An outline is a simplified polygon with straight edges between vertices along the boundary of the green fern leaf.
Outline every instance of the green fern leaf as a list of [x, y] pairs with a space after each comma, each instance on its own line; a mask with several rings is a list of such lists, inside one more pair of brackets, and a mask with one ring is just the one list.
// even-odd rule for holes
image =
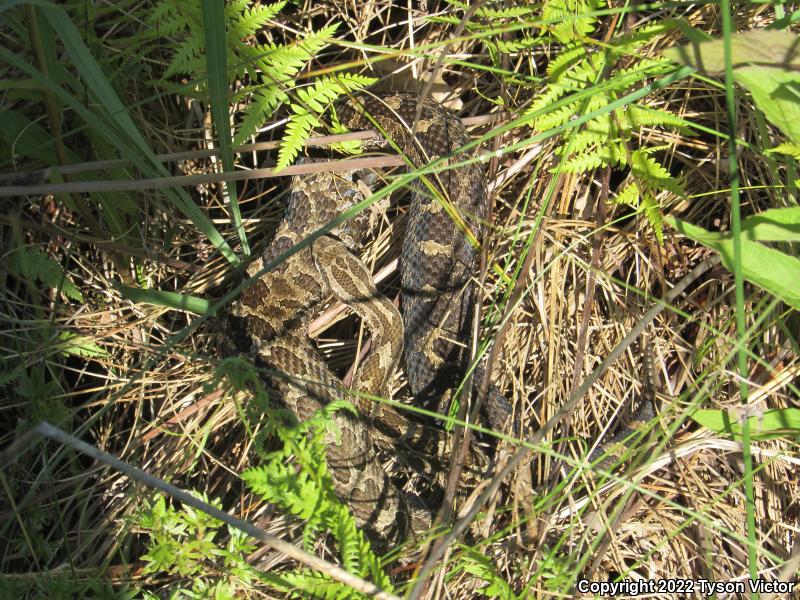
[[230, 25], [230, 34], [239, 39], [252, 35], [261, 29], [283, 9], [286, 3], [285, 1], [277, 2], [273, 4], [265, 5], [250, 4], [249, 0], [241, 0], [235, 4], [240, 4], [240, 7], [231, 4], [228, 8], [236, 16]]
[[202, 37], [192, 36], [179, 44], [163, 76], [164, 80], [179, 74], [190, 74], [199, 79], [205, 75], [205, 62], [203, 58], [204, 49]]
[[660, 58], [654, 59], [648, 57], [644, 57], [637, 60], [633, 66], [615, 70], [614, 77], [606, 83], [611, 83], [611, 89], [615, 91], [622, 91], [627, 89], [632, 85], [636, 84], [646, 78], [665, 74], [671, 67], [668, 61]]
[[613, 46], [610, 48], [613, 59], [623, 56], [630, 55], [635, 55], [643, 46], [652, 41], [658, 36], [667, 34], [674, 26], [664, 21], [660, 21], [647, 24], [637, 27], [621, 37], [615, 39]]
[[663, 246], [664, 242], [663, 223], [663, 214], [660, 206], [657, 200], [651, 194], [647, 193], [642, 197], [642, 205], [644, 214], [648, 222], [652, 228], [657, 239], [659, 245]]
[[[545, 110], [553, 104], [567, 92], [560, 84], [552, 83], [544, 92], [540, 93], [531, 105], [530, 108], [526, 110], [526, 114], [531, 115]], [[531, 127], [539, 128], [537, 121], [542, 118], [542, 115], [532, 122]]]
[[551, 81], [558, 81], [566, 70], [574, 66], [577, 62], [585, 60], [586, 52], [585, 44], [572, 44], [565, 46], [551, 62], [547, 68], [547, 72]]
[[588, 14], [597, 9], [601, 6], [601, 2], [580, 0], [549, 0], [545, 3], [542, 13], [542, 20], [546, 22], [554, 22], [549, 27], [552, 34], [559, 42], [566, 43], [583, 38], [594, 30], [597, 18]]
[[289, 46], [279, 46], [272, 44], [261, 45], [253, 50], [257, 53], [259, 66], [268, 85], [288, 85], [296, 73], [305, 66], [311, 55], [304, 47], [297, 43]]
[[623, 188], [611, 202], [618, 205], [627, 205], [637, 209], [639, 205], [639, 191], [636, 185], [632, 184], [628, 184]]
[[288, 94], [277, 86], [271, 85], [262, 88], [255, 92], [252, 97], [250, 103], [244, 112], [244, 118], [241, 124], [240, 124], [234, 137], [234, 145], [241, 145], [248, 138], [255, 133], [259, 126], [260, 126], [271, 117], [280, 105], [288, 99]]
[[631, 156], [631, 168], [634, 175], [645, 181], [648, 186], [654, 189], [665, 189], [678, 196], [684, 197], [685, 194], [681, 186], [675, 178], [670, 174], [666, 168], [653, 158], [640, 151], [634, 151]]
[[626, 107], [620, 120], [628, 130], [634, 130], [644, 127], [650, 127], [667, 126], [676, 128], [686, 135], [694, 135], [693, 131], [688, 127], [688, 123], [683, 119], [667, 111], [640, 106], [633, 104]]
[[426, 16], [425, 19], [426, 22], [443, 24], [457, 26], [461, 23], [461, 18], [454, 16], [440, 15], [438, 16]]
[[58, 263], [38, 248], [32, 247], [19, 247], [11, 255], [10, 265], [12, 272], [31, 281], [39, 281], [53, 289], [59, 289], [67, 298], [79, 302], [84, 302], [82, 294]]
[[503, 600], [513, 600], [517, 598], [510, 586], [496, 571], [491, 558], [485, 555], [477, 549], [462, 545], [454, 565], [454, 572], [463, 571], [472, 575], [486, 584], [478, 590], [484, 597], [491, 598], [499, 598]]
[[87, 358], [108, 358], [109, 354], [104, 349], [91, 339], [68, 331], [61, 331], [58, 336], [60, 343], [61, 353], [66, 356], [71, 355]]
[[530, 37], [526, 36], [516, 40], [505, 41], [500, 39], [496, 40], [497, 48], [501, 53], [514, 53], [522, 51], [541, 44], [541, 38], [537, 37]]
[[555, 173], [585, 173], [606, 165], [607, 163], [601, 155], [599, 151], [594, 151], [588, 153], [577, 155], [566, 160], [559, 166], [552, 170]]
[[587, 152], [589, 148], [598, 145], [609, 143], [609, 133], [608, 129], [601, 126], [593, 127], [596, 123], [593, 121], [586, 124], [586, 129], [582, 130], [578, 133], [574, 135], [569, 145], [569, 149], [573, 155], [579, 154]]
[[182, 5], [173, 2], [165, 1], [157, 4], [149, 16], [148, 21], [155, 29], [158, 35], [165, 36], [171, 36], [191, 30], [201, 19], [199, 4], [186, 3]]
[[649, 191], [642, 194], [636, 184], [630, 183], [623, 188], [611, 202], [613, 204], [622, 205], [626, 205], [636, 209], [641, 210], [653, 231], [658, 241], [659, 245], [663, 245], [664, 239], [663, 228], [663, 216], [660, 205], [654, 196]]
[[800, 160], [800, 145], [795, 144], [791, 143], [783, 143], [766, 151], [769, 153], [774, 153], [781, 154], [793, 157], [797, 160]]
[[485, 6], [477, 10], [477, 14], [481, 17], [493, 20], [502, 19], [519, 19], [525, 16], [532, 14], [534, 9], [532, 7], [524, 6], [520, 6], [497, 9]]
[[290, 116], [282, 142], [276, 167], [277, 172], [292, 163], [301, 150], [305, 141], [309, 136], [313, 128], [322, 126], [317, 115], [322, 114], [335, 99], [344, 94], [364, 87], [376, 81], [372, 78], [353, 74], [348, 74], [336, 77], [324, 77], [316, 79], [311, 86], [297, 90], [297, 103], [292, 103], [291, 107], [293, 112]]
[[567, 105], [543, 115], [534, 121], [534, 128], [540, 131], [546, 131], [563, 125], [569, 121], [573, 115], [577, 114], [579, 106], [573, 103]]

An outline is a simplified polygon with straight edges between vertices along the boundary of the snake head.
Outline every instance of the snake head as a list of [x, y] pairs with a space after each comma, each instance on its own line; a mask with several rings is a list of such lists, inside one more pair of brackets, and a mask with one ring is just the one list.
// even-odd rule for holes
[[[360, 170], [338, 172], [338, 175], [345, 179], [346, 183], [341, 188], [343, 196], [340, 206], [341, 213], [354, 207], [372, 195], [372, 189], [378, 178], [374, 170], [370, 169], [358, 169]], [[360, 249], [373, 223], [371, 207], [368, 207], [332, 229], [331, 234], [341, 240], [349, 249], [354, 251]]]
[[[371, 189], [377, 180], [377, 175], [371, 168], [339, 171], [322, 171], [294, 176], [292, 180], [292, 192], [290, 196], [284, 221], [285, 227], [301, 237], [313, 233], [338, 218], [371, 195]], [[368, 210], [363, 210], [330, 229], [330, 235], [338, 238], [350, 249], [355, 249], [362, 245], [370, 226], [370, 215]], [[304, 158], [297, 161], [298, 165], [319, 164], [323, 159]]]

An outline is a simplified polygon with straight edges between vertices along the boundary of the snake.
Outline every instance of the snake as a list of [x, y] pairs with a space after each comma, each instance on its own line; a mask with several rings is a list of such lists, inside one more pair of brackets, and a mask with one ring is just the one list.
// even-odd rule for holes
[[[465, 147], [471, 139], [459, 119], [434, 101], [402, 93], [382, 96], [364, 94], [337, 102], [335, 107], [340, 123], [351, 129], [378, 129], [379, 135], [362, 143], [365, 148], [393, 146], [401, 151], [413, 169], [435, 164], [434, 172], [413, 182], [400, 259], [400, 309], [377, 291], [368, 268], [356, 255], [369, 229], [369, 216], [365, 210], [318, 236], [318, 232], [369, 196], [376, 174], [366, 169], [293, 176], [286, 211], [269, 246], [246, 270], [257, 282], [244, 289], [230, 312], [243, 321], [259, 364], [264, 366], [268, 385], [299, 419], [305, 419], [333, 400], [350, 398], [365, 418], [341, 410], [333, 414], [334, 426], [326, 435], [326, 458], [337, 495], [350, 506], [357, 521], [371, 539], [384, 548], [424, 534], [431, 526], [433, 513], [421, 500], [403, 492], [388, 476], [375, 449], [376, 445], [406, 443], [436, 455], [443, 452], [442, 437], [425, 428], [407, 427], [412, 420], [388, 405], [370, 401], [367, 396], [384, 396], [398, 364], [402, 361], [414, 401], [425, 405], [451, 395], [465, 376], [477, 294], [475, 275], [478, 253], [475, 241], [482, 238], [488, 207], [484, 168]], [[307, 325], [330, 295], [352, 308], [371, 335], [370, 347], [354, 374], [351, 395], [321, 358], [307, 335]], [[487, 414], [491, 425], [507, 423], [508, 404], [494, 388], [490, 395], [501, 405]], [[275, 268], [263, 270], [297, 245], [298, 249]], [[481, 457], [469, 459], [477, 465]]]
[[[411, 94], [396, 94], [386, 97], [362, 96], [340, 105], [337, 110], [341, 123], [352, 130], [376, 128], [380, 136], [361, 142], [366, 148], [383, 146], [388, 138], [410, 161], [413, 167], [436, 165], [432, 176], [414, 183], [400, 259], [401, 301], [404, 335], [404, 362], [410, 388], [417, 403], [428, 404], [450, 398], [463, 379], [470, 357], [468, 342], [471, 338], [477, 293], [476, 270], [478, 255], [477, 245], [483, 238], [489, 205], [484, 165], [476, 158], [477, 150], [466, 150], [471, 140], [460, 119], [431, 98], [419, 99]], [[510, 424], [511, 406], [496, 387], [490, 383], [485, 413], [492, 428], [502, 432]], [[485, 375], [482, 367], [477, 367], [473, 380], [475, 395]]]

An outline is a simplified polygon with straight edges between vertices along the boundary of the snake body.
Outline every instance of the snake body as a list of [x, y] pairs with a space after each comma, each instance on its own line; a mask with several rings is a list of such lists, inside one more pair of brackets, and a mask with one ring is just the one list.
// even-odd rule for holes
[[[424, 100], [415, 126], [417, 98], [400, 94], [382, 98], [364, 95], [337, 105], [340, 122], [354, 130], [377, 126], [383, 135], [373, 144], [385, 146], [387, 137], [418, 167], [441, 159], [441, 170], [414, 185], [401, 257], [401, 316], [391, 301], [377, 293], [368, 269], [353, 253], [363, 240], [369, 217], [362, 212], [305, 246], [245, 290], [231, 312], [245, 320], [245, 326], [260, 360], [271, 372], [268, 383], [301, 420], [334, 399], [345, 397], [343, 386], [318, 355], [307, 336], [307, 324], [325, 298], [332, 295], [350, 306], [362, 319], [372, 336], [370, 349], [356, 373], [352, 387], [359, 392], [383, 395], [405, 345], [404, 361], [410, 388], [417, 401], [437, 399], [461, 381], [466, 365], [476, 291], [473, 280], [477, 251], [464, 234], [467, 228], [480, 240], [487, 207], [485, 181], [479, 163], [450, 167], [446, 164], [470, 157], [460, 149], [470, 140], [460, 121], [435, 102]], [[383, 434], [375, 434], [365, 421], [340, 410], [334, 419], [342, 433], [328, 433], [327, 460], [338, 495], [351, 506], [357, 520], [372, 538], [383, 543], [396, 543], [430, 528], [431, 512], [404, 494], [389, 480], [373, 449], [377, 438], [401, 438], [430, 452], [441, 452], [441, 439], [428, 434], [403, 432], [409, 420], [387, 406], [355, 399], [356, 406], [382, 427]], [[363, 199], [367, 193], [357, 181], [369, 179], [369, 172], [347, 171], [294, 177], [287, 210], [274, 238], [263, 255], [248, 267], [251, 276]]]
[[[376, 129], [383, 134], [372, 142], [374, 146], [386, 146], [385, 136], [417, 167], [434, 164], [435, 172], [412, 186], [412, 198], [408, 213], [408, 222], [401, 253], [401, 299], [404, 333], [404, 362], [409, 385], [416, 401], [422, 403], [439, 402], [461, 383], [467, 366], [477, 290], [475, 280], [478, 251], [465, 232], [469, 231], [476, 240], [482, 240], [488, 208], [488, 200], [484, 167], [479, 161], [470, 161], [475, 151], [464, 150], [471, 140], [461, 121], [435, 101], [406, 94], [396, 94], [388, 97], [362, 96], [337, 106], [341, 122], [351, 129]], [[511, 413], [510, 405], [494, 386], [490, 386], [485, 412], [493, 429], [505, 430]], [[473, 380], [476, 391], [485, 373], [479, 367]]]

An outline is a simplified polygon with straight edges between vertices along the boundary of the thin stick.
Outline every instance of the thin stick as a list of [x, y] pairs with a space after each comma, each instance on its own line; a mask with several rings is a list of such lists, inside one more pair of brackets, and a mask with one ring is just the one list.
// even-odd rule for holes
[[[134, 161], [130, 159], [110, 159], [112, 160], [92, 161], [58, 166], [57, 171], [62, 175], [96, 171], [133, 165]], [[302, 143], [307, 147], [326, 146], [334, 143], [348, 141], [374, 138], [379, 134], [373, 129], [342, 134], [329, 135], [312, 137]], [[14, 172], [0, 175], [0, 188], [7, 187], [4, 183], [33, 182], [45, 182], [57, 169], [50, 167], [38, 170]], [[181, 152], [155, 154], [154, 158], [161, 162], [173, 162], [187, 160], [210, 158], [218, 155], [219, 149], [201, 149]], [[281, 147], [281, 141], [269, 141], [242, 145], [234, 149], [235, 154], [244, 154], [259, 151], [271, 150]], [[491, 123], [497, 120], [497, 115], [484, 115], [464, 118], [462, 122], [466, 127]], [[27, 192], [33, 194], [38, 192]]]
[[76, 182], [33, 185], [0, 186], [0, 197], [65, 193], [90, 193], [120, 191], [133, 191], [204, 184], [224, 181], [228, 182], [280, 176], [289, 176], [316, 172], [396, 166], [400, 166], [405, 164], [399, 156], [382, 156], [303, 164], [289, 166], [278, 172], [271, 168], [236, 171], [231, 173], [212, 173], [184, 176], [173, 176], [145, 179]]
[[183, 489], [178, 488], [86, 443], [43, 421], [34, 428], [37, 433], [71, 447], [125, 474], [132, 479], [159, 490], [177, 499], [183, 503], [202, 511], [225, 523], [242, 531], [289, 557], [338, 581], [366, 595], [382, 600], [401, 600], [397, 596], [384, 591], [377, 586], [358, 577], [335, 565], [306, 552], [287, 542], [268, 534], [261, 529], [250, 523], [232, 516], [217, 508], [196, 498]]

